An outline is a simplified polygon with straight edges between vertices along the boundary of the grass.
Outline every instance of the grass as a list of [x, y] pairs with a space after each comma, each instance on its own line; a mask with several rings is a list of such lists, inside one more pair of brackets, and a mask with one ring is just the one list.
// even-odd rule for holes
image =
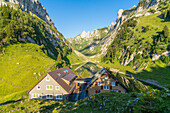
[[7, 95], [17, 94], [17, 92], [23, 92], [30, 89], [38, 80], [48, 72], [51, 71], [51, 67], [55, 64], [55, 61], [50, 58], [45, 54], [41, 51], [40, 46], [30, 43], [16, 43], [18, 44], [14, 44], [8, 45], [5, 49], [5, 54], [1, 54], [0, 57], [0, 83], [1, 81], [0, 88], [1, 92], [0, 93], [0, 98], [7, 97]]
[[72, 54], [67, 55], [68, 60], [69, 58], [70, 64], [80, 63], [84, 61], [85, 60], [84, 57], [79, 56], [74, 52], [70, 53]]
[[56, 108], [58, 106], [60, 106], [58, 105], [63, 103], [61, 102], [55, 101], [51, 101], [35, 100], [31, 100], [26, 99], [19, 101], [13, 104], [9, 104], [5, 106], [1, 106], [0, 108], [0, 112], [9, 112], [20, 113], [24, 113], [28, 112], [26, 113], [37, 112], [48, 112], [48, 113], [53, 111], [55, 107]]
[[148, 79], [157, 81], [162, 85], [166, 86], [170, 85], [170, 66], [168, 66], [164, 64], [160, 61], [157, 61], [154, 65], [153, 67], [153, 65], [145, 70], [141, 71], [141, 72], [136, 74], [135, 76], [145, 80]]
[[[158, 35], [158, 32], [162, 32], [163, 29], [165, 25], [170, 26], [170, 22], [167, 21], [167, 22], [162, 19], [160, 15], [161, 15], [161, 13], [157, 13], [152, 15], [146, 16], [139, 18], [137, 26], [135, 27], [134, 31], [137, 36], [138, 37], [142, 37], [140, 38], [146, 37], [144, 38], [150, 37], [154, 35]], [[142, 31], [142, 26], [144, 27], [149, 26], [149, 31], [144, 33], [142, 32], [138, 32], [141, 31]], [[136, 30], [137, 28], [138, 30], [137, 32]]]
[[105, 67], [117, 69], [121, 71], [121, 72], [125, 72], [126, 74], [127, 70], [133, 73], [134, 72], [135, 72], [132, 68], [131, 66], [125, 66], [121, 65], [118, 61], [114, 61], [114, 63], [109, 63], [111, 62], [107, 63], [107, 64], [102, 62], [97, 65], [99, 65], [103, 67]]
[[[21, 112], [19, 113], [32, 112], [46, 112], [61, 113], [66, 112], [73, 113], [77, 112], [80, 113], [87, 112], [85, 113], [90, 113], [91, 111], [96, 112], [102, 113], [107, 109], [108, 111], [113, 110], [121, 109], [123, 106], [123, 105], [127, 103], [129, 99], [134, 99], [128, 94], [120, 94], [115, 92], [112, 92], [108, 93], [104, 93], [90, 97], [88, 97], [75, 103], [70, 102], [66, 101], [51, 101], [35, 100], [31, 100], [25, 99], [21, 101], [17, 102], [13, 104], [9, 104], [5, 106], [1, 106], [0, 108], [0, 112], [12, 112], [16, 113]], [[103, 100], [105, 103], [105, 105], [103, 105]], [[124, 104], [122, 104], [123, 102]]]
[[86, 68], [88, 72], [88, 73], [91, 77], [97, 73], [98, 70], [99, 72], [100, 68], [96, 66], [96, 64], [89, 62], [87, 62], [87, 63], [75, 71], [80, 75], [82, 74], [82, 71], [83, 73]]

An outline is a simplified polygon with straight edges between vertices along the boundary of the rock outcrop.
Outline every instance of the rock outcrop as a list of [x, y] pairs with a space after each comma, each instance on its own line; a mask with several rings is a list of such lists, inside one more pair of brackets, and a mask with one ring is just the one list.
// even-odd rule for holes
[[0, 0], [0, 6], [1, 4], [4, 5], [9, 4], [7, 5], [17, 4], [19, 8], [28, 13], [32, 13], [36, 15], [40, 18], [45, 21], [50, 25], [53, 27], [54, 27], [54, 23], [53, 22], [49, 16], [48, 12], [47, 11], [39, 1], [40, 0]]

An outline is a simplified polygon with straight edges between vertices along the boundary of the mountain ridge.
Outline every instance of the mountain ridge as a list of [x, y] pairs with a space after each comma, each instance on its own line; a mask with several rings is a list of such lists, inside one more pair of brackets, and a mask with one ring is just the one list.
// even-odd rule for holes
[[[40, 18], [45, 21], [50, 25], [53, 27], [55, 27], [54, 24], [54, 23], [51, 18], [50, 18], [48, 13], [44, 6], [38, 1], [40, 0], [0, 0], [0, 6], [1, 4], [3, 5], [7, 5], [7, 4], [12, 6], [13, 3], [14, 4], [18, 5], [18, 9], [19, 8], [28, 13], [32, 13], [36, 15]], [[8, 3], [12, 3], [12, 4], [8, 4]]]

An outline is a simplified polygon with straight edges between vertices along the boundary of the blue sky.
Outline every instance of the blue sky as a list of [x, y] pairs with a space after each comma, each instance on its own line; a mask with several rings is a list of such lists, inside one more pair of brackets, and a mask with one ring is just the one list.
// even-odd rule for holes
[[83, 30], [88, 31], [92, 31], [96, 28], [102, 28], [106, 26], [109, 26], [113, 21], [114, 23], [117, 17], [117, 13], [119, 9], [128, 9], [138, 4], [139, 0], [40, 0], [40, 1], [45, 8], [46, 8], [51, 18], [54, 22], [56, 27], [64, 36], [66, 38], [74, 37], [82, 33]]

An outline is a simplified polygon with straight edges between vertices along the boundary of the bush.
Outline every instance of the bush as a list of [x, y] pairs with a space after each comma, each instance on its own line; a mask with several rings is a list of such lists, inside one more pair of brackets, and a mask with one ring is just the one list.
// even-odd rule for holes
[[169, 34], [169, 30], [167, 26], [165, 24], [165, 26], [163, 30], [164, 37], [167, 38]]
[[156, 11], [155, 9], [151, 9], [147, 12], [150, 12], [154, 14]]
[[161, 57], [161, 61], [165, 63], [169, 63], [170, 60], [169, 56], [162, 55], [164, 56]]
[[147, 27], [142, 27], [143, 31], [142, 29], [142, 32], [147, 32], [149, 30], [149, 26], [145, 26]]

